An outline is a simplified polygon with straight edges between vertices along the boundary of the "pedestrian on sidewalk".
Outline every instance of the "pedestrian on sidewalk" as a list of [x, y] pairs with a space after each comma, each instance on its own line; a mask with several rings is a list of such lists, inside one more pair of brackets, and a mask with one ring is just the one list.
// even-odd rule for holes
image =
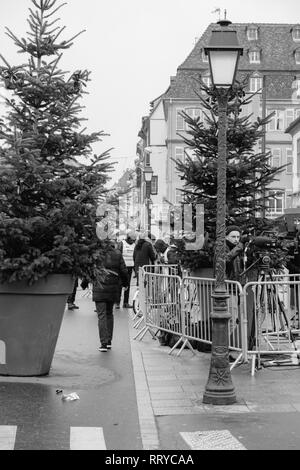
[[156, 257], [156, 255], [152, 244], [146, 233], [141, 233], [135, 246], [133, 254], [134, 264], [134, 268], [135, 274], [137, 278], [137, 284], [138, 286], [139, 274], [139, 268], [148, 265], [154, 264]]
[[74, 285], [72, 293], [69, 295], [67, 300], [68, 310], [72, 310], [80, 308], [75, 304], [75, 302], [76, 294], [78, 286], [78, 277], [76, 277], [74, 283]]
[[115, 244], [113, 242], [108, 244], [108, 246], [104, 262], [104, 267], [106, 271], [102, 280], [93, 284], [93, 301], [95, 302], [98, 318], [98, 326], [100, 343], [99, 351], [104, 352], [111, 348], [112, 343], [114, 322], [113, 313], [114, 304], [118, 301], [120, 281], [123, 287], [128, 289], [128, 275], [127, 270], [121, 251], [115, 248]]
[[123, 308], [132, 308], [132, 305], [129, 304], [130, 288], [132, 273], [134, 268], [134, 264], [133, 255], [135, 246], [136, 238], [137, 238], [135, 232], [132, 231], [128, 231], [125, 240], [122, 241], [122, 252], [123, 256], [126, 266], [128, 274], [128, 289], [124, 289], [124, 293]]

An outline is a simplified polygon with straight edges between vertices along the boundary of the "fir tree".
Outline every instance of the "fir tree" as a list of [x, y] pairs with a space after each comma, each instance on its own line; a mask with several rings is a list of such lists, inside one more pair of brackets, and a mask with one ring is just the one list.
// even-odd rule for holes
[[[1, 120], [0, 139], [1, 143], [0, 156], [3, 162], [0, 173], [0, 282], [26, 279], [31, 283], [52, 273], [71, 273], [92, 281], [99, 273], [103, 252], [95, 233], [97, 204], [105, 192], [104, 188], [111, 166], [108, 162], [109, 150], [99, 155], [93, 154], [92, 144], [102, 140], [105, 135], [103, 131], [88, 134], [82, 126], [83, 119], [80, 115], [82, 107], [79, 103], [91, 74], [86, 70], [77, 70], [71, 74], [60, 69], [62, 51], [72, 46], [75, 37], [61, 41], [60, 36], [65, 28], [57, 25], [59, 19], [54, 16], [64, 4], [58, 5], [56, 0], [31, 0], [34, 8], [30, 8], [28, 21], [30, 29], [25, 38], [19, 39], [8, 27], [6, 32], [21, 52], [29, 56], [27, 62], [17, 66], [11, 65], [2, 55], [3, 65], [0, 69], [0, 75], [7, 89], [11, 90], [13, 96], [6, 100], [8, 112]], [[78, 157], [85, 157], [86, 164], [79, 163]]]
[[[276, 177], [286, 165], [277, 168], [270, 165], [270, 152], [256, 152], [255, 147], [263, 135], [265, 125], [269, 122], [271, 114], [264, 119], [258, 118], [251, 123], [251, 116], [245, 116], [241, 115], [243, 107], [250, 103], [254, 94], [246, 97], [245, 90], [246, 79], [243, 83], [236, 83], [230, 92], [228, 108], [227, 151], [227, 192], [226, 196], [227, 222], [237, 224], [243, 228], [259, 228], [268, 222], [257, 217], [267, 206], [267, 202], [270, 197], [267, 191], [271, 190], [270, 184], [276, 181]], [[188, 125], [187, 136], [181, 136], [187, 147], [193, 151], [193, 157], [187, 154], [184, 161], [176, 160], [176, 166], [184, 182], [184, 192], [187, 202], [204, 203], [205, 213], [205, 228], [211, 235], [215, 234], [216, 217], [218, 146], [218, 108], [215, 90], [206, 86], [200, 79], [197, 94], [204, 110], [205, 119], [203, 123], [198, 116], [195, 120], [183, 111], [182, 115]], [[205, 93], [206, 97], [201, 96], [201, 91]]]

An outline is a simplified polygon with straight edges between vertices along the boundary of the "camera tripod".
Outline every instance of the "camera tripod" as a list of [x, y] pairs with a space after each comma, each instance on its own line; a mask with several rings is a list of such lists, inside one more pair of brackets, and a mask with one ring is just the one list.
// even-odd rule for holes
[[[255, 290], [254, 307], [254, 320], [250, 337], [252, 345], [256, 344], [256, 349], [258, 352], [258, 368], [260, 368], [261, 360], [261, 355], [268, 355], [268, 351], [263, 351], [262, 344], [263, 339], [269, 348], [269, 354], [287, 354], [291, 355], [294, 351], [288, 351], [282, 350], [282, 345], [287, 343], [292, 344], [295, 351], [297, 352], [296, 337], [292, 330], [289, 319], [286, 313], [284, 302], [280, 297], [279, 289], [283, 286], [276, 282], [274, 275], [274, 271], [270, 267], [270, 256], [263, 256], [258, 267], [259, 273], [257, 281], [258, 283]], [[267, 365], [277, 365], [291, 363], [291, 358], [287, 359], [281, 359], [269, 361]]]

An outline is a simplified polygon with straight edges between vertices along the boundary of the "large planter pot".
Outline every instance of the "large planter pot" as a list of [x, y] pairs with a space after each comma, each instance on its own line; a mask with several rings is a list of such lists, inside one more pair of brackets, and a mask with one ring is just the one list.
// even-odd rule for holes
[[40, 280], [30, 286], [24, 281], [0, 284], [0, 375], [17, 376], [34, 376], [47, 375], [50, 369], [64, 313], [67, 297], [72, 292], [74, 280], [71, 275], [56, 274]]

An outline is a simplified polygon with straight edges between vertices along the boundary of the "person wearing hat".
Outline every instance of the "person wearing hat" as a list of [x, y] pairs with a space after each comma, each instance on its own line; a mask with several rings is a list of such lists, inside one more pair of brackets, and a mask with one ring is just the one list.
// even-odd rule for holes
[[139, 238], [135, 246], [133, 254], [134, 264], [134, 268], [135, 274], [137, 278], [137, 286], [139, 279], [139, 268], [145, 265], [149, 265], [154, 264], [156, 258], [156, 254], [146, 232], [142, 232], [139, 236]]
[[243, 270], [243, 260], [242, 256], [243, 249], [243, 245], [240, 240], [241, 238], [241, 229], [236, 225], [231, 225], [226, 228], [226, 279], [231, 280], [240, 281], [240, 276]]
[[[236, 225], [229, 225], [226, 229], [226, 279], [241, 282], [241, 274], [243, 271], [243, 245], [241, 242], [241, 229]], [[239, 322], [239, 307], [240, 309], [239, 298], [232, 294], [229, 299], [229, 309], [231, 313], [230, 329], [231, 341], [237, 341], [240, 333], [238, 326]], [[230, 355], [229, 358], [231, 362], [235, 360], [234, 356]], [[229, 294], [230, 292], [230, 286], [229, 288]]]

